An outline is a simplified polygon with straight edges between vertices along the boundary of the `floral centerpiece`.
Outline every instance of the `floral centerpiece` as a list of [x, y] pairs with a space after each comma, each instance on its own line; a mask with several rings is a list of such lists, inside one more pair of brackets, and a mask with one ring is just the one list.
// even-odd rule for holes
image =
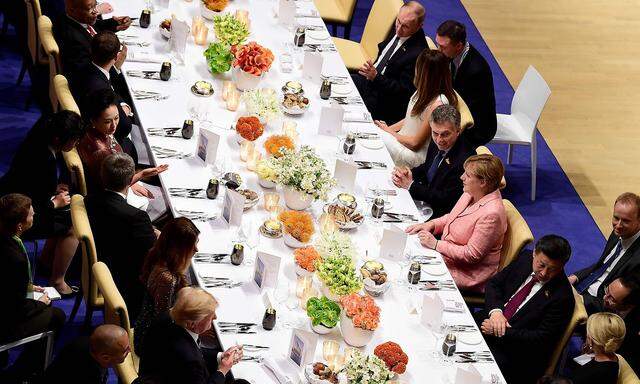
[[289, 246], [296, 248], [302, 247], [303, 246], [310, 241], [311, 237], [315, 231], [312, 217], [309, 213], [290, 210], [290, 211], [281, 212], [278, 218], [284, 225], [285, 239], [285, 243]]
[[356, 255], [356, 251], [350, 237], [340, 232], [323, 232], [317, 240], [315, 245], [320, 257], [316, 263], [319, 278], [323, 283], [323, 289], [326, 296], [332, 298], [350, 294], [359, 291], [362, 287], [362, 279], [357, 275], [353, 261]]
[[284, 154], [280, 151], [283, 149], [295, 150], [295, 146], [293, 140], [289, 136], [283, 135], [272, 135], [265, 141], [264, 146], [267, 154], [276, 157], [280, 157]]
[[316, 333], [324, 334], [329, 333], [337, 324], [339, 320], [341, 311], [339, 305], [326, 297], [317, 298], [312, 296], [306, 303], [307, 314], [311, 320], [312, 328]]
[[227, 6], [228, 4], [228, 0], [202, 0], [202, 3], [208, 10], [216, 12], [220, 12], [224, 10]]
[[223, 15], [216, 15], [213, 17], [214, 25], [214, 30], [218, 42], [233, 46], [243, 43], [249, 35], [249, 31], [247, 25], [236, 18], [231, 14], [225, 14]]
[[330, 231], [326, 232], [323, 232], [321, 236], [316, 240], [315, 246], [319, 254], [322, 258], [333, 257], [338, 257], [345, 258], [352, 260], [356, 257], [357, 253], [350, 236], [344, 233], [336, 231]]
[[315, 266], [316, 261], [320, 258], [319, 254], [313, 246], [309, 246], [294, 250], [294, 255], [296, 266], [296, 273], [299, 275], [310, 275], [314, 273], [316, 269]]
[[281, 111], [278, 99], [274, 91], [270, 89], [257, 89], [253, 90], [249, 90], [244, 92], [241, 99], [244, 101], [248, 114], [254, 115], [264, 122], [268, 122], [281, 116]]
[[244, 139], [250, 141], [254, 141], [262, 135], [264, 131], [264, 127], [257, 117], [253, 116], [247, 116], [239, 118], [236, 124], [236, 130], [239, 135]]
[[231, 52], [228, 44], [219, 42], [215, 42], [210, 44], [208, 48], [204, 51], [204, 55], [207, 61], [208, 66], [211, 73], [216, 74], [227, 72], [231, 69], [231, 64], [234, 58]]
[[258, 176], [258, 180], [260, 185], [265, 188], [273, 188], [276, 186], [277, 176], [276, 170], [277, 166], [275, 163], [277, 158], [273, 157], [268, 157], [259, 161], [256, 167], [256, 172]]
[[326, 200], [328, 193], [336, 183], [330, 172], [327, 168], [324, 160], [317, 156], [312, 148], [308, 146], [302, 146], [299, 151], [284, 149], [279, 150], [284, 155], [275, 160], [277, 179], [277, 183], [285, 186], [285, 202], [289, 208], [300, 210], [308, 208], [313, 200], [321, 199]]
[[232, 74], [237, 86], [239, 90], [247, 90], [256, 88], [260, 81], [263, 74], [269, 70], [274, 60], [274, 56], [271, 50], [260, 45], [255, 42], [251, 42], [244, 45], [236, 45], [232, 46], [231, 51], [235, 58], [232, 64], [234, 70]]
[[374, 330], [378, 327], [380, 319], [380, 309], [369, 295], [361, 295], [353, 293], [342, 297], [339, 300], [343, 310], [341, 314], [341, 331], [346, 343], [356, 347], [361, 347], [367, 344], [373, 336]]
[[402, 374], [406, 371], [406, 367], [408, 363], [408, 356], [402, 349], [399, 344], [389, 341], [377, 346], [374, 350], [374, 354], [385, 362], [388, 369], [397, 374]]
[[346, 363], [343, 369], [349, 383], [366, 384], [384, 384], [389, 380], [390, 372], [383, 361], [375, 355], [371, 356], [365, 355], [358, 350], [356, 350], [350, 359]]

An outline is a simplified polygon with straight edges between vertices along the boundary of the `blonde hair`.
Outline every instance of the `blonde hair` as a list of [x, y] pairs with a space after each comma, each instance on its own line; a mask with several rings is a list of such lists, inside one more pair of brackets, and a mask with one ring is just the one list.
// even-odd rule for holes
[[218, 303], [214, 297], [209, 293], [199, 288], [186, 287], [179, 290], [174, 306], [170, 309], [171, 316], [175, 322], [180, 325], [185, 325], [190, 322], [197, 322], [214, 313], [218, 305]]
[[[481, 154], [479, 155], [474, 155], [468, 158], [464, 163], [464, 169], [478, 178], [485, 181], [490, 192], [497, 190], [499, 187], [504, 174], [504, 167], [500, 159], [496, 156], [488, 154]], [[467, 167], [472, 164], [474, 165], [471, 170]]]
[[636, 207], [637, 217], [640, 218], [640, 196], [634, 193], [630, 192], [626, 192], [618, 196], [616, 200], [614, 205], [620, 203], [624, 204], [625, 205], [633, 205]]
[[616, 314], [605, 312], [590, 315], [587, 322], [587, 335], [592, 341], [592, 346], [595, 352], [603, 352], [609, 354], [614, 353], [621, 345], [625, 337], [626, 331], [624, 320]]

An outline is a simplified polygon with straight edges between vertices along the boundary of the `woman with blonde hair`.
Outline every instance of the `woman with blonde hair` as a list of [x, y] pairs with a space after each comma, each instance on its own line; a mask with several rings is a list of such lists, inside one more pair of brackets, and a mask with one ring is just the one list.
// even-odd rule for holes
[[[454, 280], [461, 290], [477, 292], [484, 292], [485, 283], [497, 272], [505, 233], [507, 228], [506, 214], [499, 188], [504, 172], [504, 166], [497, 156], [483, 154], [469, 157], [464, 164], [464, 172], [461, 177], [463, 184], [463, 193], [451, 212], [429, 222], [408, 227], [406, 231], [410, 234], [418, 234], [421, 243], [424, 247], [435, 250], [441, 253]], [[435, 238], [439, 235], [440, 239]]]
[[587, 336], [586, 341], [587, 347], [591, 350], [594, 355], [591, 361], [582, 366], [575, 371], [572, 376], [572, 380], [574, 384], [616, 384], [619, 370], [619, 364], [616, 352], [624, 340], [626, 332], [624, 320], [616, 314], [605, 312], [592, 314], [588, 319], [587, 324]]

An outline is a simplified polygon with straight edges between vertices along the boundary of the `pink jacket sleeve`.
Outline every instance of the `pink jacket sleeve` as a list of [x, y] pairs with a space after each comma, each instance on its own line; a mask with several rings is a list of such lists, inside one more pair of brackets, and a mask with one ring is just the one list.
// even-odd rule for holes
[[466, 245], [459, 245], [446, 241], [438, 241], [436, 250], [442, 254], [446, 261], [455, 265], [459, 263], [466, 264], [474, 264], [479, 262], [494, 248], [496, 244], [503, 236], [501, 215], [492, 211], [477, 221], [471, 236]]
[[451, 214], [452, 213], [448, 213], [436, 219], [430, 221], [435, 225], [435, 228], [433, 232], [434, 235], [438, 235], [442, 233], [446, 224], [448, 221]]

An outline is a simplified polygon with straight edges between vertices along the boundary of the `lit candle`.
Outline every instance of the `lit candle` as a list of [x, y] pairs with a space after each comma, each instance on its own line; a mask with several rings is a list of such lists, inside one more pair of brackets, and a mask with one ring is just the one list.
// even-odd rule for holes
[[191, 31], [194, 38], [194, 39], [198, 36], [200, 29], [204, 26], [204, 22], [201, 16], [194, 16], [192, 19], [192, 31]]
[[254, 150], [254, 151], [248, 154], [247, 163], [247, 169], [253, 172], [256, 168], [257, 163], [260, 159], [262, 154], [258, 151]]
[[270, 209], [271, 215], [271, 217], [274, 219], [278, 219], [279, 215], [286, 210], [285, 209], [285, 208], [279, 205], [272, 207], [271, 211]]
[[254, 152], [255, 150], [255, 146], [254, 142], [246, 140], [241, 143], [240, 148], [240, 155], [241, 161], [242, 161], [246, 162], [248, 159], [250, 154]]
[[339, 351], [340, 347], [340, 345], [337, 341], [333, 340], [325, 340], [323, 343], [323, 356], [324, 358], [327, 362], [332, 360]]
[[345, 360], [345, 356], [342, 354], [335, 354], [332, 359], [328, 360], [329, 364], [328, 364], [330, 369], [335, 372], [341, 370], [344, 365]]
[[311, 277], [307, 276], [303, 276], [305, 277], [299, 277], [297, 278], [296, 287], [296, 297], [301, 298], [306, 290], [312, 285], [312, 281]]
[[239, 105], [240, 99], [240, 92], [234, 89], [230, 89], [227, 94], [226, 105], [228, 110], [231, 111], [236, 111]]
[[207, 27], [203, 25], [199, 29], [197, 34], [195, 37], [195, 44], [203, 46], [207, 44], [208, 27]]
[[265, 210], [270, 212], [276, 207], [279, 205], [280, 196], [278, 193], [272, 192], [266, 192], [264, 195], [264, 206]]
[[233, 81], [230, 81], [226, 80], [228, 81], [223, 81], [222, 96], [223, 100], [227, 100], [228, 95], [231, 90], [236, 90], [236, 87]]

